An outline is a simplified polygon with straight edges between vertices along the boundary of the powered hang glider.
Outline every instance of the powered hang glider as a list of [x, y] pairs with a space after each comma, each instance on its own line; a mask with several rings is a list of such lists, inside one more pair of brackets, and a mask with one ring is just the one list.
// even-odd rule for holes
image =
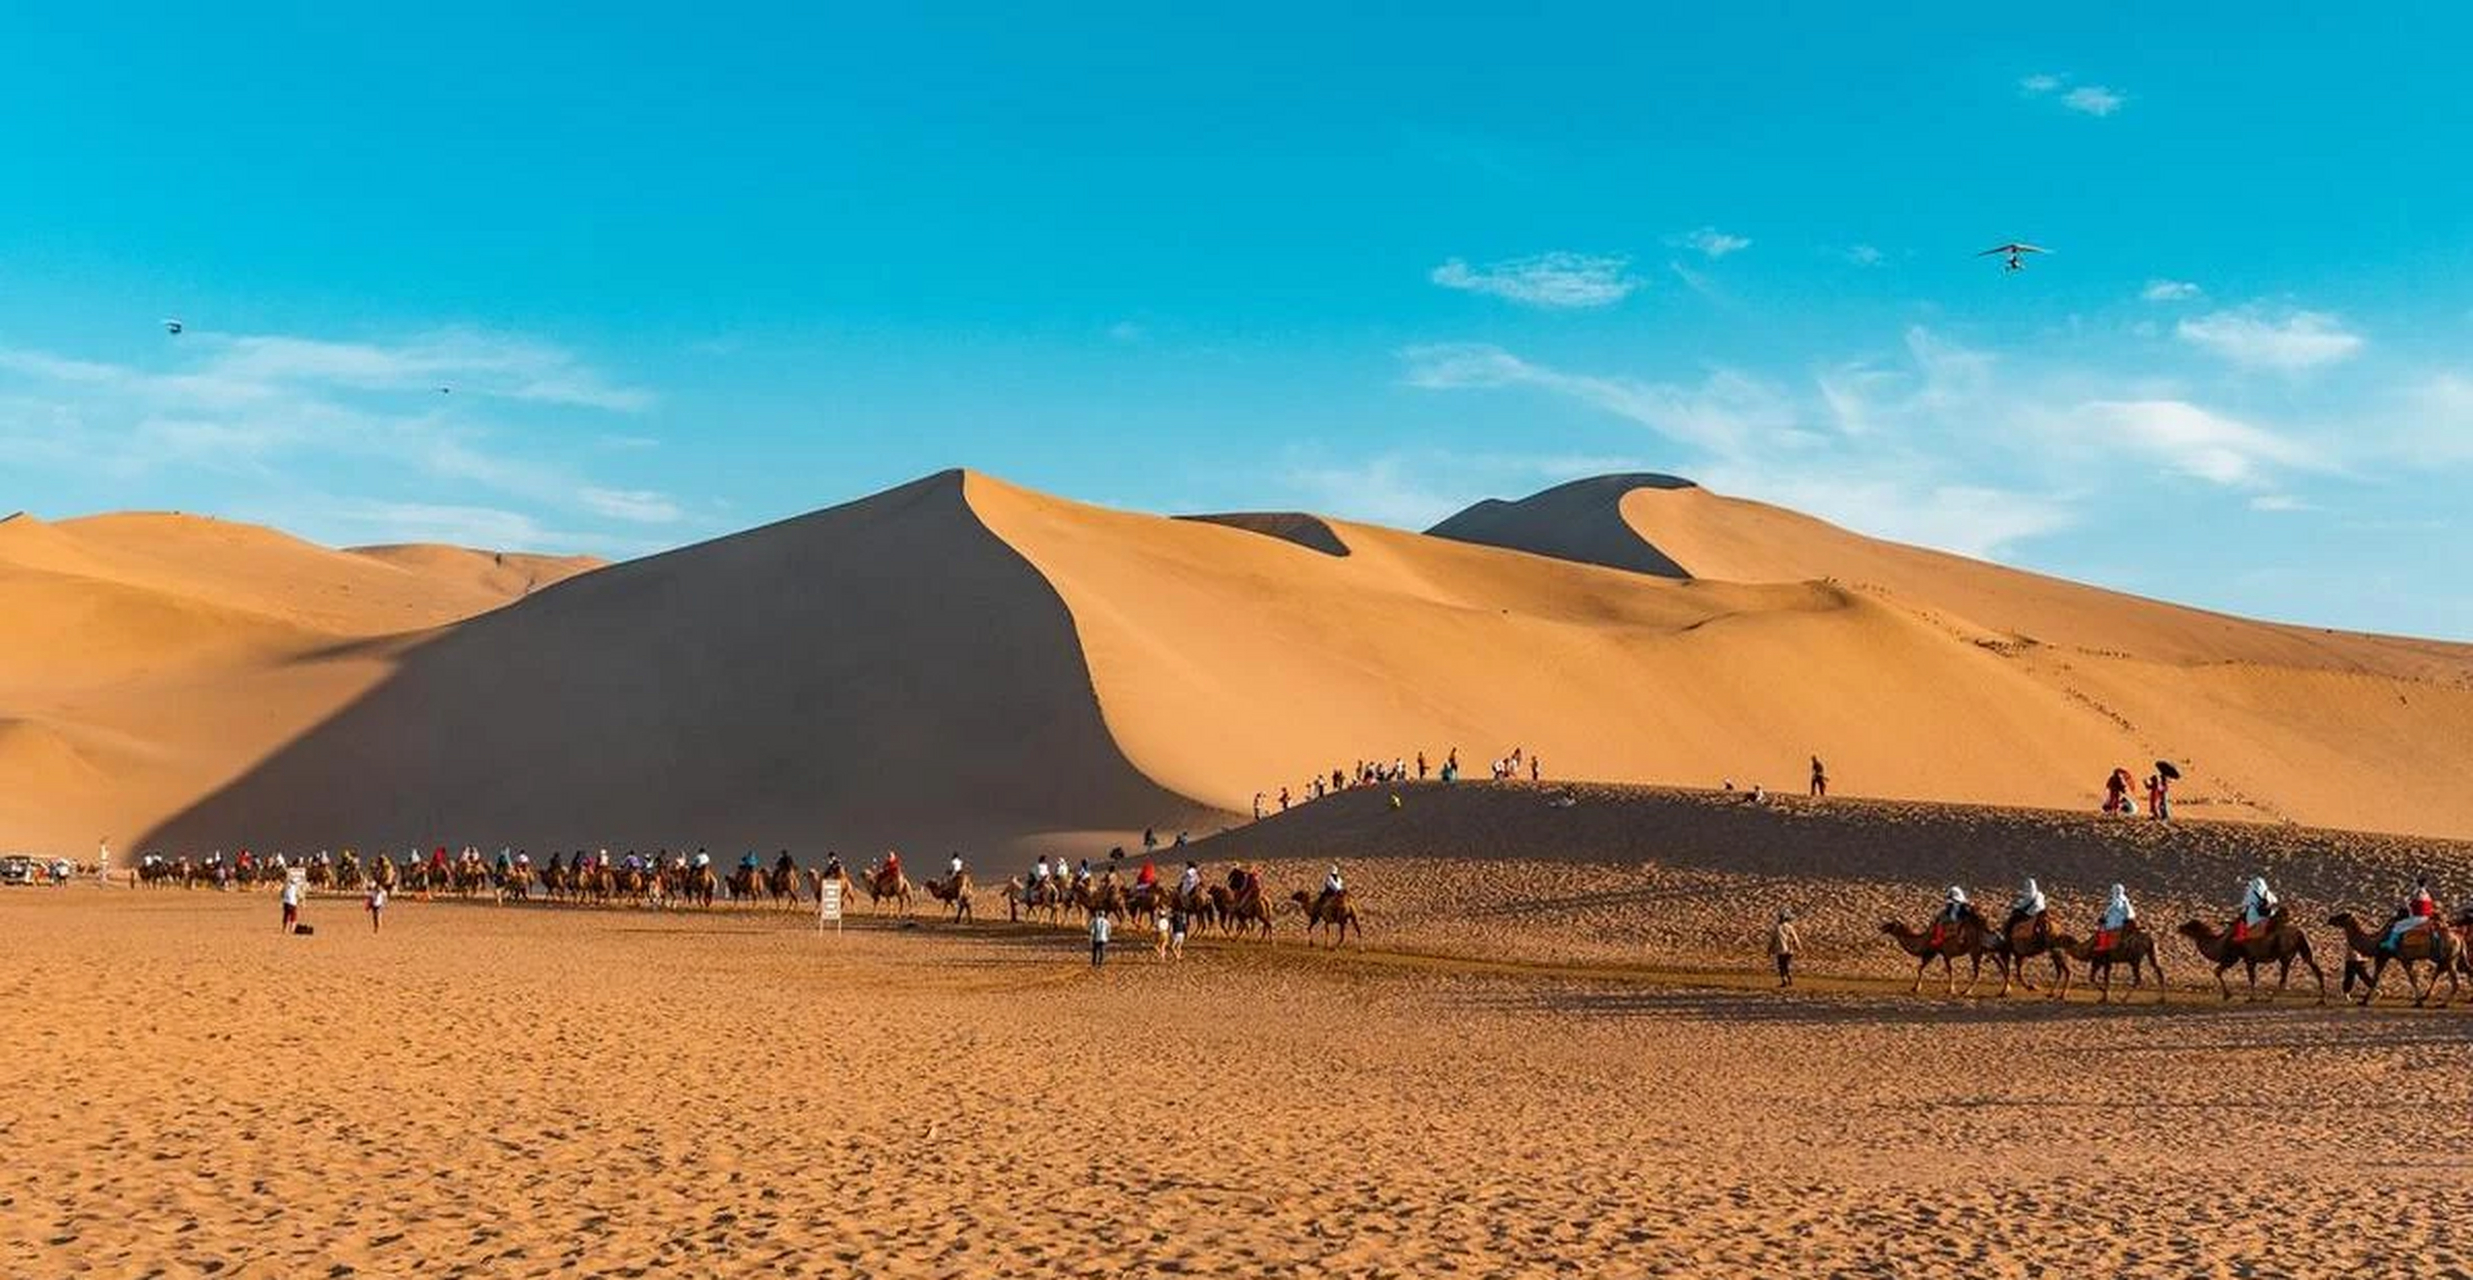
[[2043, 254], [2051, 251], [2031, 244], [2012, 242], [1981, 251], [1977, 256], [2005, 255], [2004, 271], [2012, 273], [2025, 268], [2024, 254]]
[[167, 334], [171, 336], [179, 336], [184, 330], [184, 322], [177, 318], [166, 318], [161, 323]]

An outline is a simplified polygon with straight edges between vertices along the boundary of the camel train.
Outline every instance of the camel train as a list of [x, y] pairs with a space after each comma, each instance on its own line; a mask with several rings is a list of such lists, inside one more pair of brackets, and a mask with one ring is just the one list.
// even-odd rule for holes
[[[872, 914], [912, 919], [924, 898], [955, 923], [974, 922], [981, 888], [966, 869], [946, 877], [912, 881], [892, 855], [853, 876], [834, 854], [823, 868], [803, 868], [784, 850], [768, 865], [743, 862], [725, 873], [678, 850], [611, 860], [581, 850], [538, 864], [504, 854], [486, 861], [472, 848], [450, 858], [442, 847], [425, 858], [416, 851], [397, 859], [347, 849], [296, 861], [279, 854], [261, 858], [245, 851], [234, 858], [148, 855], [141, 859], [135, 879], [142, 887], [237, 888], [279, 884], [295, 869], [313, 891], [357, 892], [370, 885], [427, 899], [489, 897], [496, 901], [579, 905], [710, 909], [718, 902], [740, 908], [796, 909], [821, 899], [827, 883], [837, 884], [846, 904], [865, 898]], [[1125, 885], [1113, 869], [1077, 878], [1063, 875], [1031, 883], [1014, 876], [1000, 888], [1010, 923], [1080, 924], [1094, 914], [1146, 922], [1181, 909], [1196, 932], [1211, 928], [1228, 937], [1272, 939], [1275, 917], [1292, 912], [1301, 918], [1309, 944], [1327, 937], [1334, 948], [1364, 934], [1364, 920], [1346, 890], [1274, 897], [1253, 868], [1235, 868], [1221, 881], [1183, 891], [1159, 882]]]
[[[1909, 993], [1919, 995], [1924, 978], [1936, 961], [1944, 974], [1944, 995], [1971, 995], [1988, 960], [2001, 976], [2003, 997], [2017, 984], [2034, 992], [2030, 961], [2046, 956], [2054, 979], [2050, 998], [2065, 999], [2073, 983], [2072, 961], [2099, 987], [2099, 1002], [2110, 1003], [2114, 968], [2125, 967], [2133, 988], [2153, 978], [2158, 1004], [2166, 999], [2167, 987], [2156, 938], [2132, 922], [2101, 945], [2053, 929], [2043, 920], [2022, 920], [2006, 935], [1969, 906], [1957, 923], [1939, 921], [1919, 930], [1898, 921], [1883, 921], [1879, 929], [1918, 963]], [[2363, 1006], [2374, 1001], [2389, 967], [2402, 969], [2413, 1005], [2447, 1007], [2460, 995], [2462, 979], [2473, 978], [2473, 910], [2444, 921], [2434, 916], [2388, 943], [2388, 927], [2372, 928], [2351, 912], [2337, 912], [2325, 922], [2343, 933], [2347, 945], [2341, 991]], [[2316, 985], [2318, 1004], [2328, 1001], [2328, 982], [2302, 929], [2279, 906], [2263, 925], [2247, 932], [2190, 919], [2176, 929], [2211, 966], [2223, 1001], [2235, 996], [2225, 977], [2236, 966], [2243, 968], [2249, 1001], [2276, 1000], [2288, 990], [2294, 965], [2303, 966]], [[2273, 988], [2261, 993], [2258, 971], [2270, 965], [2277, 975]], [[1964, 960], [1970, 969], [1964, 989], [1957, 985], [1955, 965]]]

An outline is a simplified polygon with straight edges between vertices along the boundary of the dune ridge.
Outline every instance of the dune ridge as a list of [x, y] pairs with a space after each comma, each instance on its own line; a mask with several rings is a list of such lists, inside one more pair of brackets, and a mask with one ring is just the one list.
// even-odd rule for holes
[[[1505, 547], [1287, 512], [1181, 519], [1105, 510], [957, 470], [797, 519], [622, 565], [414, 546], [335, 551], [228, 522], [159, 515], [0, 523], [0, 629], [18, 660], [0, 672], [0, 716], [47, 727], [0, 754], [0, 840], [86, 852], [98, 830], [119, 844], [325, 844], [483, 840], [541, 846], [674, 843], [845, 848], [1103, 846], [1145, 826], [1213, 831], [1336, 766], [1459, 749], [1465, 773], [1520, 745], [1554, 778], [1800, 790], [1808, 754], [1822, 755], [1842, 793], [2089, 810], [2109, 769], [2179, 761], [2183, 815], [2473, 836], [2473, 800], [2455, 785], [2473, 729], [2473, 649], [2249, 622], [1891, 544], [1663, 477], [1609, 477], [1478, 509]], [[1613, 530], [1678, 573], [1534, 552], [1575, 530], [1602, 544]]]

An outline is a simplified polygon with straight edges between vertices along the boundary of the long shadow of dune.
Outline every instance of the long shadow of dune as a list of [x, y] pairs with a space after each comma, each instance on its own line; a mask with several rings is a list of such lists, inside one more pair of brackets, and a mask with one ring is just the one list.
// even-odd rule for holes
[[1102, 723], [1070, 614], [1042, 574], [982, 523], [966, 499], [961, 472], [947, 472], [844, 506], [568, 580], [413, 646], [383, 684], [234, 781], [161, 824], [140, 846], [401, 847], [464, 842], [527, 847], [943, 848], [1042, 830], [1083, 830], [1112, 817], [1125, 827], [1182, 805], [1129, 766]]

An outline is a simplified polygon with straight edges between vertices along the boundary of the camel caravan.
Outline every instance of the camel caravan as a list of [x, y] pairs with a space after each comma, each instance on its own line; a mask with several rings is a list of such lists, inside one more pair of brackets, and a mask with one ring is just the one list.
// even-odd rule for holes
[[[2126, 969], [2130, 987], [2142, 987], [2152, 978], [2158, 1004], [2168, 997], [2158, 938], [2143, 929], [2119, 884], [2091, 935], [2083, 940], [2055, 926], [2041, 890], [2029, 879], [2004, 922], [1996, 925], [1953, 886], [1936, 918], [1920, 929], [1898, 921], [1883, 921], [1879, 929], [1917, 963], [1909, 994], [1920, 993], [1923, 979], [1937, 961], [1943, 974], [1945, 996], [1971, 995], [1988, 960], [2001, 978], [2001, 997], [2017, 986], [2033, 993], [2035, 961], [2041, 956], [2051, 975], [2050, 998], [2066, 999], [2078, 967], [2099, 989], [2099, 1003], [2110, 1003], [2115, 969]], [[2439, 1008], [2454, 1003], [2464, 978], [2473, 978], [2473, 910], [2444, 919], [2425, 877], [2384, 924], [2374, 929], [2348, 910], [2326, 920], [2346, 938], [2342, 992], [2364, 1006], [2375, 1000], [2388, 968], [2402, 968], [2413, 1005], [2423, 1007], [2447, 984]], [[2234, 997], [2225, 975], [2241, 966], [2251, 1002], [2282, 997], [2298, 963], [2316, 984], [2318, 1003], [2328, 1000], [2328, 984], [2306, 934], [2260, 878], [2251, 880], [2231, 921], [2188, 920], [2175, 929], [2210, 966], [2223, 1001]], [[2261, 997], [2260, 968], [2273, 967], [2276, 985]], [[1956, 964], [1966, 962], [1969, 978], [1962, 991], [1956, 983]]]
[[[286, 854], [144, 855], [134, 877], [142, 887], [243, 889], [279, 885], [297, 871], [311, 891], [355, 893], [374, 887], [418, 897], [668, 909], [715, 907], [796, 909], [821, 900], [828, 884], [836, 885], [843, 903], [866, 900], [872, 913], [910, 920], [925, 903], [957, 923], [973, 922], [981, 889], [957, 853], [943, 877], [912, 881], [894, 850], [853, 875], [836, 852], [820, 867], [801, 867], [785, 849], [766, 865], [751, 853], [726, 872], [716, 870], [707, 854], [668, 850], [612, 857], [607, 850], [558, 853], [537, 865], [527, 852], [503, 850], [491, 860], [469, 845], [459, 853], [409, 851], [401, 857], [323, 851], [296, 859]], [[1234, 867], [1223, 880], [1204, 884], [1194, 865], [1175, 886], [1159, 880], [1148, 859], [1129, 884], [1112, 864], [1095, 872], [1086, 860], [1077, 872], [1042, 857], [1032, 875], [1011, 877], [1000, 887], [1008, 922], [1082, 926], [1094, 915], [1149, 924], [1180, 915], [1194, 933], [1213, 928], [1226, 937], [1272, 939], [1277, 916], [1298, 915], [1308, 941], [1363, 939], [1364, 923], [1334, 865], [1321, 891], [1274, 896], [1255, 867]]]

